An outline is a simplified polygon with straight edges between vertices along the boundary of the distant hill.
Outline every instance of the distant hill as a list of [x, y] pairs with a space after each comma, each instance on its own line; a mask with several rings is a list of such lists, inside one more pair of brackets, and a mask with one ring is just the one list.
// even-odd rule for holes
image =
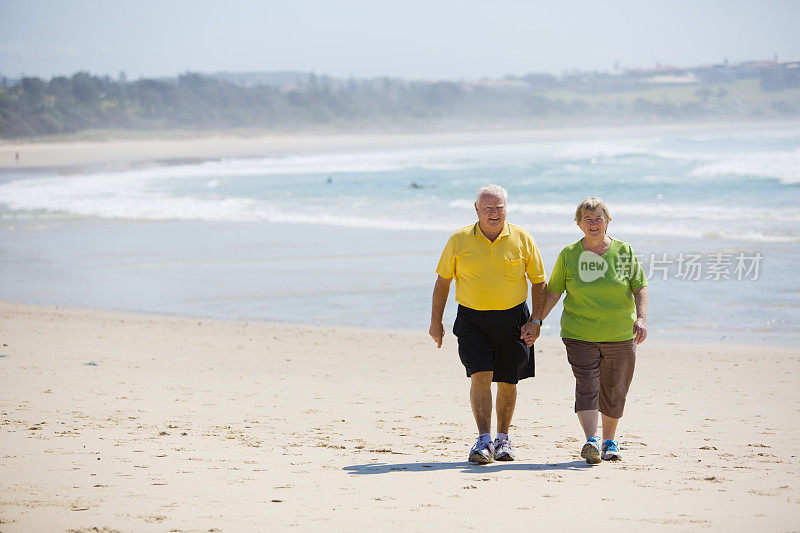
[[631, 70], [609, 73], [575, 72], [559, 77], [537, 73], [474, 81], [409, 81], [395, 78], [341, 79], [299, 71], [200, 74], [188, 72], [175, 78], [134, 80], [94, 76], [86, 72], [44, 80], [34, 77], [0, 81], [0, 138], [16, 138], [78, 133], [89, 130], [140, 131], [188, 130], [194, 132], [245, 129], [264, 131], [305, 131], [390, 130], [536, 127], [546, 125], [800, 118], [800, 61], [759, 61], [682, 69], [666, 66], [648, 70]]
[[215, 79], [228, 82], [241, 87], [254, 87], [258, 86], [277, 87], [296, 85], [300, 86], [305, 84], [308, 80], [312, 72], [294, 71], [280, 71], [272, 72], [263, 71], [259, 72], [219, 72], [208, 74], [205, 76]]

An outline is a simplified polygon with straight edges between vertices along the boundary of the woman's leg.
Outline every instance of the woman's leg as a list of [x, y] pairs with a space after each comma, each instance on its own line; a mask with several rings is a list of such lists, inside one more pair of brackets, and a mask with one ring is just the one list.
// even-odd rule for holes
[[606, 415], [607, 414], [602, 414], [602, 428], [603, 440], [615, 440], [615, 436], [618, 423], [620, 419], [618, 418], [612, 418]]
[[597, 428], [600, 388], [600, 377], [601, 353], [593, 343], [571, 339], [563, 338], [567, 353], [567, 357], [572, 369], [575, 379], [575, 411], [587, 437], [595, 436]]
[[600, 365], [600, 379], [601, 385], [599, 399], [599, 407], [602, 414], [603, 436], [601, 459], [606, 460], [617, 461], [622, 458], [615, 438], [618, 424], [623, 412], [629, 387], [634, 373], [636, 344], [634, 340], [621, 342], [598, 343], [603, 356]]
[[575, 410], [587, 440], [581, 450], [581, 455], [589, 464], [598, 464], [601, 460], [601, 450], [596, 436], [598, 420], [598, 414], [600, 383], [600, 352], [593, 343], [564, 338], [563, 341], [566, 347], [568, 360], [571, 365], [576, 380], [575, 395]]
[[[577, 415], [582, 428], [587, 439], [596, 436], [598, 423], [598, 410], [583, 410], [577, 412]], [[604, 421], [603, 429], [605, 434], [605, 423]], [[605, 420], [605, 415], [603, 415], [603, 420]]]
[[[623, 415], [627, 394], [633, 377], [636, 357], [636, 345], [635, 340], [628, 341], [597, 343], [602, 354], [599, 364], [599, 379], [600, 383], [599, 400], [599, 409], [603, 416], [603, 430], [604, 438], [611, 438], [615, 435], [618, 421]], [[609, 433], [612, 437], [604, 437]], [[608, 422], [608, 429], [605, 428]]]

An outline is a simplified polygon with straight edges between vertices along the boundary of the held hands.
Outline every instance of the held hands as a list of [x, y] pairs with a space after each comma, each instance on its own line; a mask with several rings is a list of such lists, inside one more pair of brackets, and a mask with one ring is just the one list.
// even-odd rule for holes
[[635, 335], [635, 340], [637, 344], [641, 344], [646, 339], [647, 335], [647, 330], [646, 323], [645, 319], [641, 318], [637, 318], [634, 323], [633, 328], [633, 332]]
[[521, 328], [521, 333], [520, 338], [525, 342], [528, 347], [532, 346], [535, 340], [539, 337], [540, 333], [541, 326], [539, 324], [532, 322], [526, 322]]
[[437, 348], [441, 348], [444, 335], [444, 328], [442, 322], [434, 323], [432, 321], [429, 331], [430, 335], [437, 344]]

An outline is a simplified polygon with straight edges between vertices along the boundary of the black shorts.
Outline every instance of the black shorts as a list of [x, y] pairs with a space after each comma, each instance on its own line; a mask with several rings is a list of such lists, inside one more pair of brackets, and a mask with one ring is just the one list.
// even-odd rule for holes
[[515, 384], [520, 380], [535, 375], [534, 356], [533, 347], [528, 347], [520, 337], [522, 327], [530, 316], [526, 301], [510, 309], [498, 311], [480, 311], [459, 305], [456, 319], [453, 328], [453, 333], [457, 336], [459, 356], [465, 368], [468, 377], [477, 372], [486, 371], [493, 371], [493, 381]]

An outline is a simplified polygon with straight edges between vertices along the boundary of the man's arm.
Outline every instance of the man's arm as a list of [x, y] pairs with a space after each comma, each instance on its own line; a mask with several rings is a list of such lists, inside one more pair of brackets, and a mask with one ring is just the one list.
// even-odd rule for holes
[[532, 311], [531, 318], [541, 320], [543, 317], [543, 311], [545, 303], [546, 283], [544, 282], [531, 285]]
[[649, 300], [648, 292], [646, 287], [643, 287], [634, 293], [634, 295], [637, 317], [634, 323], [633, 330], [637, 344], [643, 343], [647, 336], [647, 327], [646, 323]]
[[529, 320], [521, 327], [521, 338], [530, 347], [539, 336], [541, 327], [540, 324], [531, 321], [535, 319], [541, 320], [543, 315], [542, 313], [545, 305], [545, 292], [546, 285], [544, 281], [531, 286], [532, 312]]
[[543, 319], [547, 317], [559, 300], [560, 300], [562, 293], [555, 293], [548, 290], [547, 292], [542, 315]]
[[431, 324], [430, 325], [429, 334], [437, 344], [437, 348], [441, 348], [444, 335], [443, 318], [444, 311], [453, 278], [448, 279], [438, 276], [434, 287], [432, 299]]

